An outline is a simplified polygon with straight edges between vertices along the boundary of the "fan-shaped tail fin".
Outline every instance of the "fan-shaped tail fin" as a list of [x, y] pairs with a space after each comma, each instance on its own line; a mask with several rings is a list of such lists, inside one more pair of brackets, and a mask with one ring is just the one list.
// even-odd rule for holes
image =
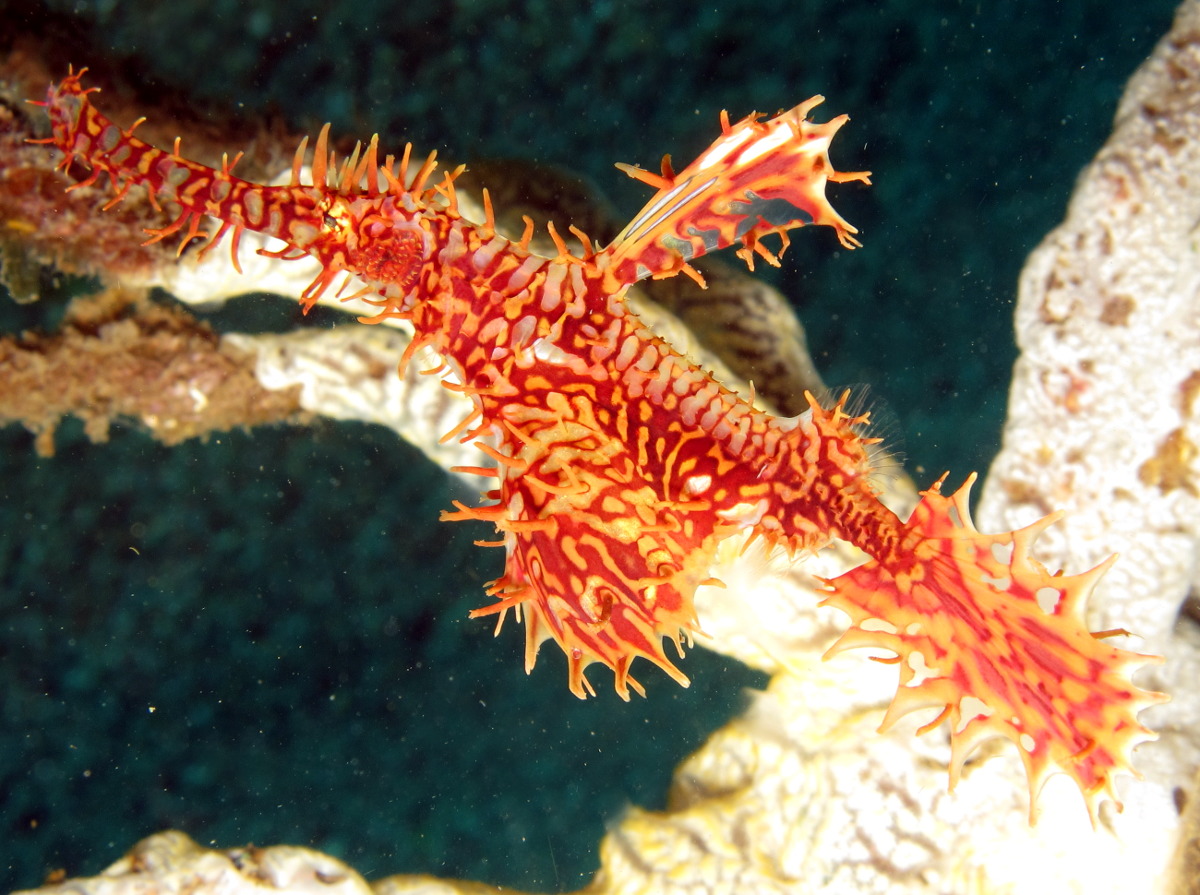
[[1138, 711], [1166, 697], [1134, 687], [1129, 678], [1134, 668], [1159, 658], [1120, 650], [1086, 628], [1083, 610], [1088, 595], [1115, 557], [1080, 575], [1051, 574], [1029, 554], [1038, 534], [1061, 517], [1056, 513], [1018, 531], [994, 535], [980, 534], [971, 521], [967, 502], [973, 477], [954, 496], [942, 496], [939, 482], [926, 492], [908, 524], [898, 559], [886, 568], [874, 559], [830, 581], [833, 592], [824, 602], [849, 614], [854, 623], [829, 652], [868, 645], [895, 651], [900, 674], [898, 689], [882, 723], [884, 728], [914, 709], [933, 707], [942, 710], [921, 732], [949, 721], [952, 745], [951, 786], [957, 781], [966, 758], [979, 741], [1000, 734], [1017, 744], [1031, 784], [1031, 807], [1045, 779], [1058, 770], [1076, 780], [1094, 820], [1099, 800], [1116, 797], [1112, 774], [1129, 770], [1133, 745], [1154, 735], [1137, 721]]

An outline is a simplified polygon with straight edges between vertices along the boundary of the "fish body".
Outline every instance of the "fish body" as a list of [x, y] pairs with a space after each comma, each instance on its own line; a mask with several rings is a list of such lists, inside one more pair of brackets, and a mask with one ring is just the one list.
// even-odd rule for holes
[[[355, 276], [367, 284], [355, 294], [379, 308], [365, 323], [402, 317], [416, 330], [408, 354], [426, 345], [442, 357], [444, 385], [471, 398], [474, 410], [450, 436], [475, 442], [492, 463], [476, 468], [495, 482], [482, 506], [458, 505], [443, 517], [493, 522], [506, 555], [504, 573], [487, 587], [495, 601], [476, 615], [516, 611], [525, 623], [527, 669], [545, 640], [553, 640], [567, 656], [569, 688], [581, 698], [593, 692], [584, 670], [594, 662], [613, 669], [616, 692], [643, 691], [629, 669], [642, 656], [685, 686], [688, 680], [663, 647], [699, 631], [693, 600], [725, 538], [752, 536], [794, 555], [842, 538], [867, 553], [868, 562], [826, 583], [826, 603], [849, 614], [852, 626], [832, 648], [881, 647], [895, 653], [900, 682], [884, 725], [917, 708], [939, 709], [929, 728], [948, 721], [953, 748], [951, 782], [978, 741], [998, 734], [1015, 742], [1027, 767], [1032, 799], [1049, 773], [1062, 770], [1077, 781], [1092, 812], [1101, 797], [1114, 797], [1113, 773], [1128, 768], [1133, 745], [1151, 734], [1135, 720], [1138, 710], [1160, 698], [1131, 684], [1130, 669], [1152, 658], [1126, 652], [1089, 633], [1083, 621], [1083, 602], [1109, 563], [1077, 576], [1052, 575], [1029, 555], [1032, 541], [1057, 515], [1015, 532], [987, 536], [973, 528], [967, 504], [972, 477], [951, 497], [933, 483], [910, 519], [902, 521], [877, 499], [868, 415], [848, 412], [847, 394], [827, 407], [808, 394], [808, 411], [790, 419], [773, 416], [726, 388], [648, 329], [624, 303], [625, 291], [638, 280], [682, 273], [701, 279], [689, 261], [732, 245], [747, 262], [779, 262], [762, 238], [812, 224], [832, 227], [844, 248], [857, 247], [856, 230], [832, 209], [824, 193], [828, 182], [869, 181], [867, 172], [836, 172], [827, 152], [846, 115], [818, 124], [807, 118], [820, 96], [765, 121], [755, 114], [733, 124], [722, 114], [720, 137], [678, 174], [665, 158], [660, 174], [623, 166], [657, 193], [612, 243], [602, 249], [575, 230], [583, 249], [575, 254], [552, 227], [556, 257], [530, 253], [531, 222], [519, 241], [497, 233], [488, 196], [481, 224], [460, 215], [452, 170], [438, 174], [435, 157], [380, 161], [376, 138], [339, 165], [328, 151], [326, 128], [317, 141], [310, 184], [301, 183], [306, 145], [298, 149], [290, 185], [264, 186], [237, 178], [227, 160], [218, 171], [149, 145], [96, 110], [78, 72], [50, 90], [45, 104], [65, 167], [75, 161], [112, 180], [116, 202], [137, 185], [177, 216], [150, 238], [177, 234], [233, 242], [247, 229], [285, 241], [284, 257], [315, 256], [323, 269], [300, 298], [307, 308], [341, 276]], [[212, 234], [198, 229], [205, 216], [220, 222]]]

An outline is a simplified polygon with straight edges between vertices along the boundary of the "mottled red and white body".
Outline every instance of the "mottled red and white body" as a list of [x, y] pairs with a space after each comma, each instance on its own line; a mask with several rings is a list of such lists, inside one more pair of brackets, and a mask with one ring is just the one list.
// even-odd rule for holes
[[722, 116], [722, 135], [699, 159], [677, 174], [665, 159], [661, 175], [626, 168], [659, 192], [610, 246], [573, 256], [555, 232], [557, 258], [529, 253], [530, 228], [519, 242], [497, 234], [485, 194], [486, 221], [474, 224], [459, 215], [451, 171], [434, 180], [435, 162], [378, 161], [376, 140], [338, 167], [328, 160], [325, 131], [317, 142], [312, 185], [301, 184], [302, 144], [289, 186], [264, 187], [191, 162], [147, 145], [97, 112], [77, 74], [51, 89], [46, 104], [64, 166], [75, 160], [110, 176], [119, 197], [138, 184], [160, 203], [179, 206], [176, 219], [152, 238], [183, 230], [191, 238], [205, 214], [222, 222], [211, 240], [248, 229], [269, 234], [321, 262], [324, 270], [301, 297], [307, 307], [344, 271], [363, 278], [379, 316], [409, 319], [417, 333], [409, 352], [428, 345], [445, 360], [448, 386], [471, 397], [475, 410], [451, 436], [474, 440], [495, 464], [478, 470], [496, 479], [488, 506], [458, 508], [445, 516], [494, 522], [506, 552], [505, 573], [488, 587], [496, 602], [475, 614], [517, 610], [526, 623], [528, 668], [544, 639], [553, 639], [567, 655], [570, 690], [580, 697], [592, 691], [583, 670], [595, 661], [614, 669], [616, 690], [628, 699], [631, 662], [641, 655], [685, 685], [688, 681], [662, 648], [698, 629], [692, 601], [723, 539], [748, 532], [795, 553], [844, 538], [870, 555], [871, 561], [829, 582], [828, 604], [848, 612], [854, 624], [834, 647], [880, 646], [896, 652], [901, 681], [884, 724], [917, 707], [942, 708], [928, 728], [949, 720], [954, 748], [952, 780], [977, 740], [999, 733], [1017, 743], [1029, 774], [1032, 796], [1055, 768], [1075, 778], [1093, 810], [1146, 732], [1135, 714], [1157, 697], [1130, 684], [1130, 670], [1150, 658], [1116, 649], [1087, 632], [1082, 603], [1107, 564], [1080, 576], [1051, 575], [1028, 555], [1032, 540], [1055, 516], [1018, 532], [984, 536], [969, 521], [966, 485], [950, 498], [934, 483], [910, 520], [902, 522], [876, 498], [865, 418], [847, 415], [845, 397], [828, 409], [809, 396], [810, 410], [794, 418], [774, 418], [725, 388], [647, 329], [623, 302], [626, 289], [638, 279], [694, 272], [687, 261], [735, 244], [748, 263], [757, 254], [777, 264], [761, 238], [807, 224], [831, 225], [845, 247], [856, 247], [855, 232], [827, 203], [825, 183], [867, 179], [866, 173], [836, 173], [827, 150], [845, 115], [820, 125], [806, 118], [820, 96], [764, 122], [754, 115], [732, 125]]

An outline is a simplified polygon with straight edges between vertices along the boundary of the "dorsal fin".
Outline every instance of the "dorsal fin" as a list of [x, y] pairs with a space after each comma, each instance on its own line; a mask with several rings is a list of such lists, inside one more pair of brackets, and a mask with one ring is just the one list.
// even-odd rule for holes
[[776, 264], [778, 259], [760, 243], [763, 236], [780, 232], [786, 246], [786, 230], [808, 224], [833, 226], [843, 247], [854, 248], [860, 244], [853, 236], [857, 231], [830, 206], [824, 194], [826, 182], [869, 181], [869, 172], [836, 172], [829, 159], [828, 149], [833, 136], [848, 119], [845, 114], [820, 125], [807, 120], [806, 114], [823, 100], [819, 95], [764, 122], [756, 113], [731, 126], [725, 113], [721, 115], [722, 135], [697, 159], [676, 175], [665, 158], [661, 176], [623, 164], [618, 166], [631, 176], [658, 188], [658, 192], [608, 248], [617, 277], [623, 282], [674, 275], [687, 267], [687, 262], [715, 250], [741, 243], [739, 254], [752, 266], [754, 251]]

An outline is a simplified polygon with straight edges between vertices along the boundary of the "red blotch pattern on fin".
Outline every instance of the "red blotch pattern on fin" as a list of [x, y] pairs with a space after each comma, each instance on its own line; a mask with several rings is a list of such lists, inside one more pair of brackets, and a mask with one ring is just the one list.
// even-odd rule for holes
[[617, 277], [623, 282], [671, 275], [689, 269], [685, 263], [712, 251], [741, 243], [738, 253], [752, 268], [755, 253], [777, 266], [778, 258], [760, 242], [765, 235], [779, 233], [786, 249], [788, 229], [811, 224], [832, 226], [846, 249], [861, 245], [852, 235], [858, 232], [833, 209], [824, 194], [826, 182], [859, 181], [870, 184], [869, 172], [835, 172], [828, 156], [829, 144], [838, 130], [850, 119], [844, 114], [820, 125], [807, 119], [807, 113], [824, 100], [819, 95], [764, 122], [755, 113], [731, 126], [722, 114], [722, 136], [684, 170], [676, 175], [665, 158], [661, 176], [625, 164], [617, 167], [660, 190], [615, 240], [609, 250]]
[[1058, 770], [1076, 781], [1094, 818], [1098, 802], [1107, 796], [1116, 801], [1113, 773], [1130, 770], [1131, 748], [1154, 735], [1136, 721], [1138, 711], [1165, 698], [1132, 685], [1132, 669], [1159, 659], [1114, 648], [1088, 631], [1082, 617], [1086, 598], [1115, 557], [1078, 576], [1052, 575], [1029, 554], [1039, 533], [1061, 517], [1057, 513], [1018, 531], [995, 535], [981, 534], [969, 516], [969, 495], [973, 474], [952, 497], [941, 495], [941, 480], [926, 492], [907, 524], [902, 546], [886, 567], [874, 559], [828, 582], [834, 591], [823, 603], [847, 612], [854, 624], [826, 654], [857, 647], [881, 647], [898, 655], [899, 686], [880, 729], [915, 709], [934, 707], [942, 711], [922, 732], [948, 721], [952, 744], [951, 787], [958, 781], [965, 760], [978, 743], [997, 734], [1016, 743], [1028, 774], [1032, 813], [1037, 793], [1047, 777]]

